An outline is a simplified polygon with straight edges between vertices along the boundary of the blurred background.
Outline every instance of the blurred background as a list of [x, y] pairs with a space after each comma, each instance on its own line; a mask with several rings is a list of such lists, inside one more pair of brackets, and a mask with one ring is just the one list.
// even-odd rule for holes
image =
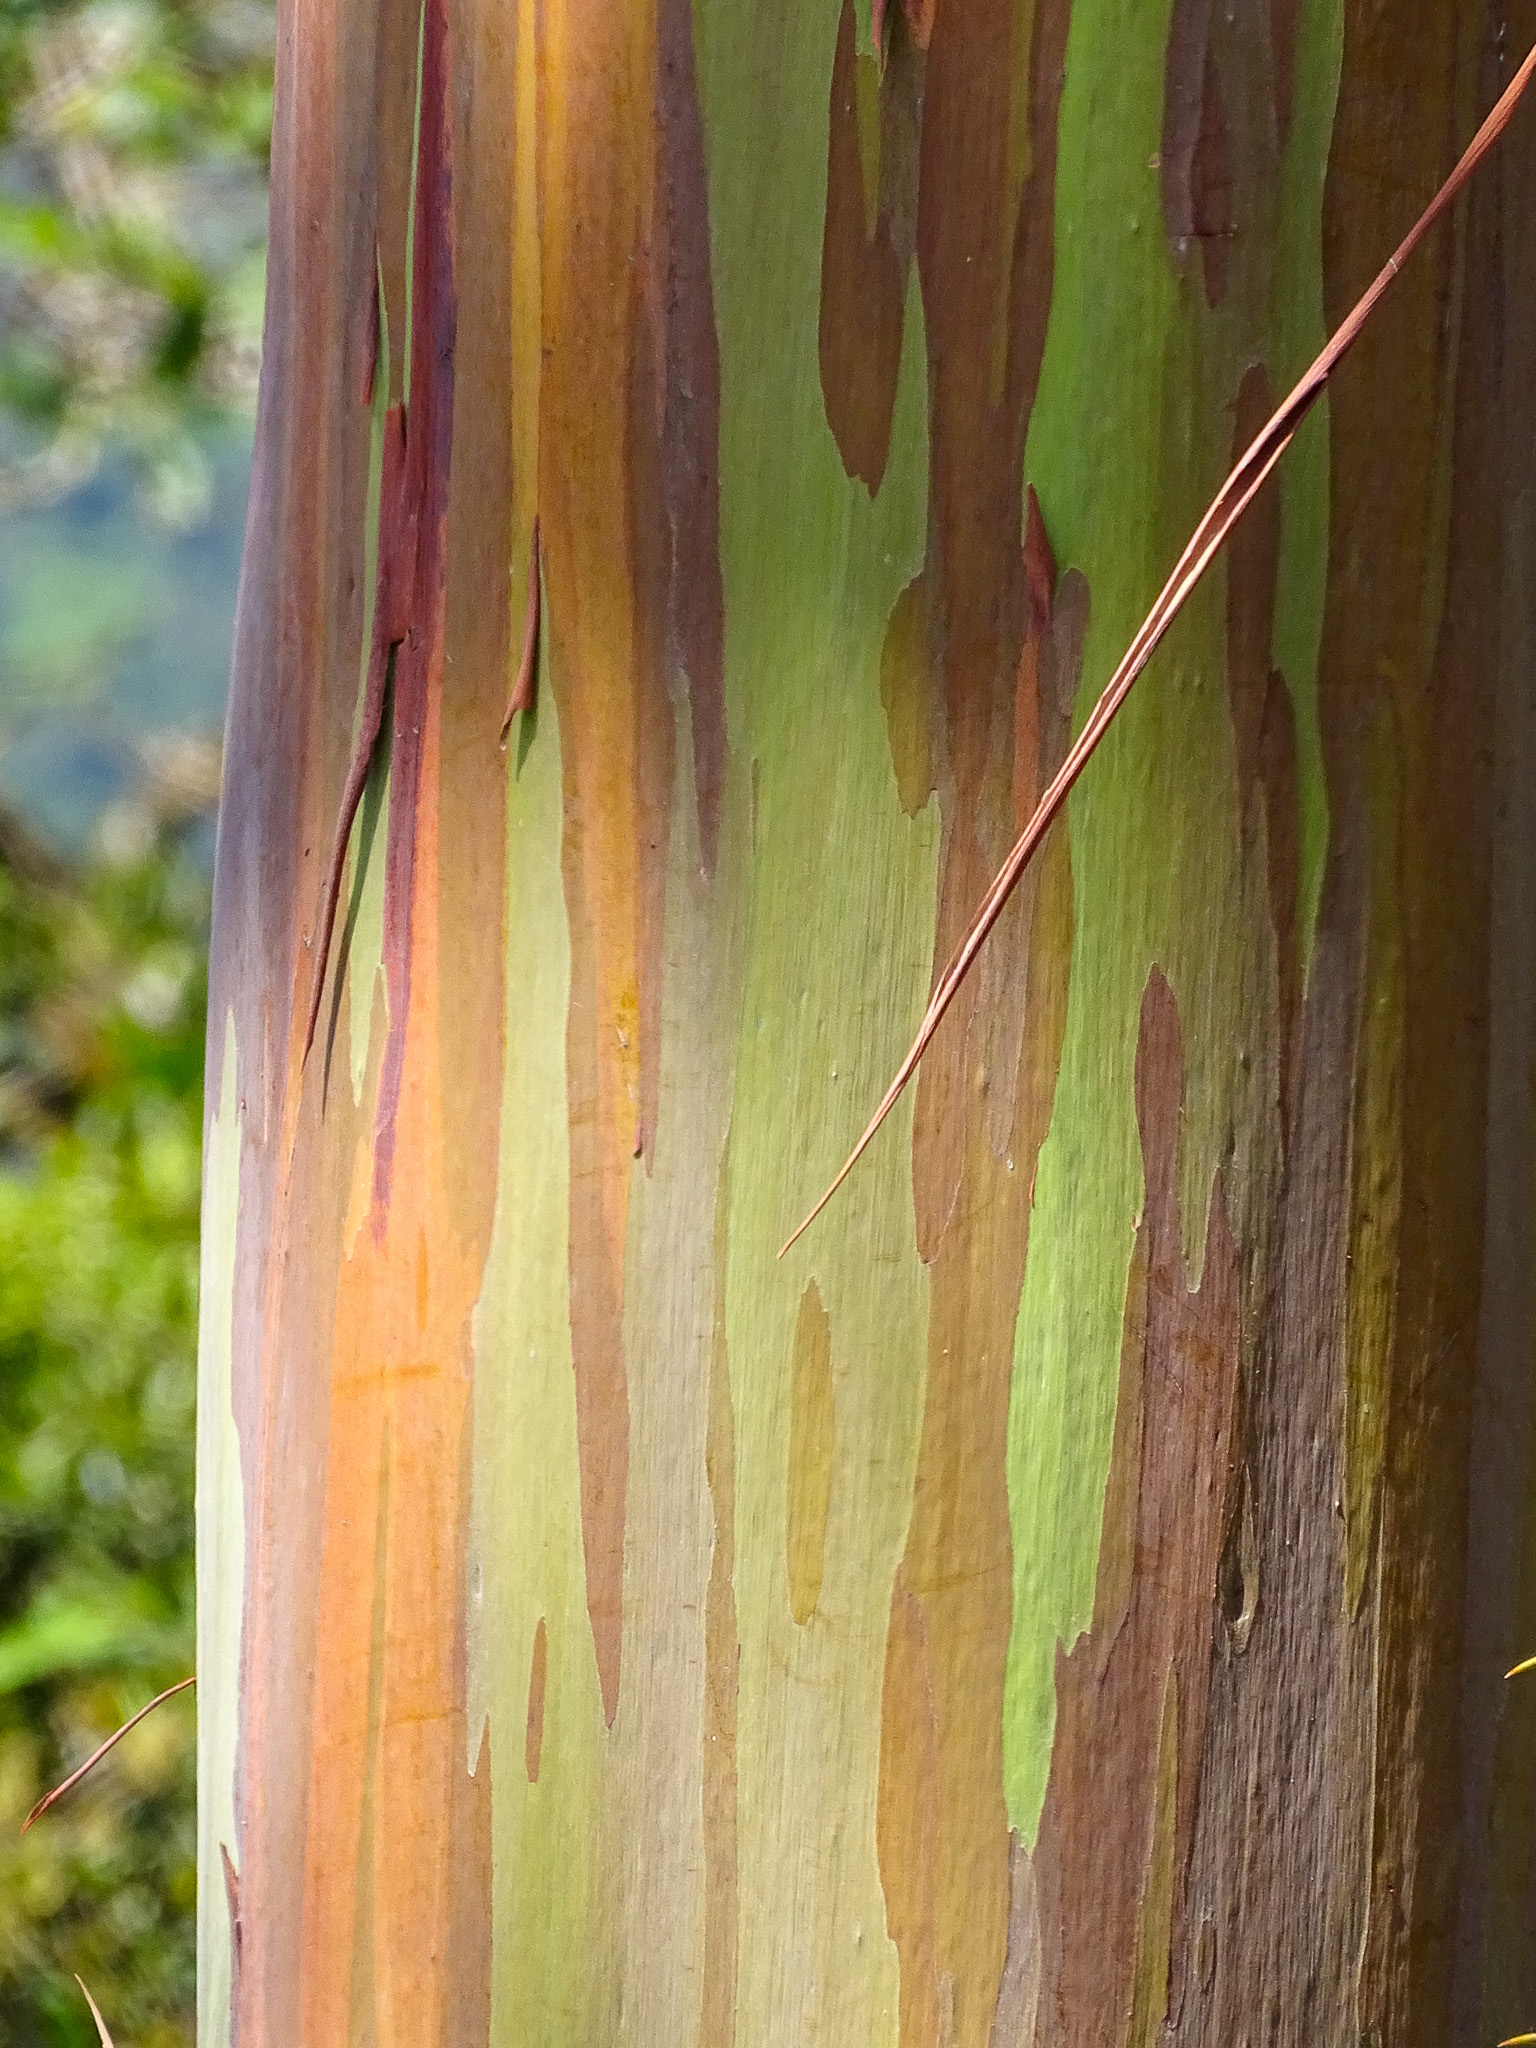
[[175, 2048], [194, 2039], [195, 1711], [187, 1694], [160, 1708], [24, 1838], [18, 1827], [33, 1802], [141, 1704], [193, 1668], [193, 1450], [197, 1237], [206, 939], [219, 749], [243, 522], [261, 321], [273, 30], [268, 0], [0, 0], [0, 2044], [90, 2048], [97, 2035], [73, 1975], [85, 1979], [122, 2048]]

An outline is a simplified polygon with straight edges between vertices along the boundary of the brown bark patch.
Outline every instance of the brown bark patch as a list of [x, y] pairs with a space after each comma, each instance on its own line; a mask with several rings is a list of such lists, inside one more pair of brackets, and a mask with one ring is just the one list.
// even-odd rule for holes
[[661, 312], [665, 371], [662, 428], [662, 483], [670, 557], [666, 617], [669, 674], [687, 679], [702, 869], [714, 875], [727, 750], [724, 692], [724, 596], [718, 544], [720, 368], [710, 265], [707, 165], [695, 70], [690, 0], [660, 0], [657, 16], [657, 106], [658, 130], [656, 294]]
[[827, 419], [848, 476], [863, 482], [872, 497], [878, 490], [886, 467], [902, 349], [904, 275], [880, 201], [880, 67], [876, 59], [856, 54], [854, 0], [843, 0], [830, 90], [827, 176], [819, 329], [820, 373]]
[[1145, 1198], [1129, 1280], [1119, 1399], [1093, 1626], [1070, 1650], [1057, 1651], [1057, 1730], [1034, 1864], [1040, 1906], [1042, 1957], [1039, 2040], [1098, 2044], [1125, 2039], [1127, 2023], [1138, 2019], [1147, 2042], [1181, 2002], [1186, 1938], [1184, 1890], [1198, 1804], [1222, 1544], [1238, 1498], [1240, 1402], [1238, 1260], [1219, 1183], [1210, 1207], [1200, 1290], [1186, 1285], [1177, 1192], [1183, 1065], [1178, 1014], [1167, 982], [1154, 968], [1143, 996], [1135, 1087], [1145, 1172]]
[[1165, 230], [1175, 272], [1182, 277], [1191, 241], [1201, 248], [1205, 298], [1210, 307], [1220, 304], [1227, 290], [1231, 242], [1235, 234], [1232, 136], [1211, 36], [1213, 0], [1175, 0], [1166, 52], [1160, 171]]

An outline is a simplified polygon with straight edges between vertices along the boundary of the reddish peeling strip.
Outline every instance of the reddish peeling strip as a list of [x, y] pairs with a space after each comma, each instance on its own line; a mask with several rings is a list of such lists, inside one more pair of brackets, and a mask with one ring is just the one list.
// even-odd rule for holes
[[313, 983], [301, 1058], [307, 1063], [317, 1027], [350, 837], [367, 781], [382, 722], [391, 659], [403, 626], [398, 625], [403, 610], [398, 593], [399, 578], [394, 547], [385, 542], [398, 531], [406, 475], [404, 414], [401, 408], [393, 407], [384, 415], [378, 563], [373, 634], [358, 737], [345, 779], [331, 851], [321, 890], [319, 915], [311, 948]]
[[537, 1625], [532, 1650], [527, 1704], [525, 1738], [525, 1772], [529, 1785], [539, 1781], [544, 1725], [547, 1676], [547, 1620], [541, 1615]]
[[374, 1139], [374, 1230], [381, 1233], [392, 1179], [395, 1119], [402, 1077], [410, 996], [412, 927], [420, 782], [425, 727], [442, 686], [447, 561], [446, 540], [453, 416], [453, 358], [456, 321], [452, 203], [452, 145], [447, 0], [425, 0], [411, 292], [411, 366], [405, 425], [404, 471], [395, 527], [386, 540], [381, 516], [380, 563], [391, 562], [398, 608], [389, 624], [399, 635], [395, 654], [389, 830], [385, 872], [383, 954], [389, 1001], [389, 1035], [381, 1070]]
[[652, 302], [662, 313], [663, 410], [661, 440], [662, 487], [671, 557], [667, 597], [668, 667], [680, 666], [688, 690], [701, 861], [706, 877], [715, 873], [727, 750], [724, 686], [724, 594], [719, 552], [719, 449], [720, 365], [712, 286], [705, 138], [697, 93], [690, 0], [661, 0], [657, 10], [657, 267]]
[[872, 236], [868, 231], [857, 105], [857, 55], [853, 0], [843, 0], [830, 90], [826, 211], [822, 254], [819, 335], [820, 374], [827, 419], [848, 476], [862, 482], [872, 496], [879, 490], [888, 458], [902, 346], [906, 267], [893, 244], [887, 207], [881, 205]]
[[538, 518], [535, 514], [530, 533], [528, 579], [523, 643], [517, 672], [500, 729], [500, 737], [504, 742], [515, 714], [532, 712], [535, 702], [537, 655], [541, 612], [541, 566]]
[[364, 298], [359, 314], [358, 327], [359, 338], [355, 350], [359, 366], [357, 393], [358, 403], [365, 408], [371, 404], [374, 391], [381, 334], [378, 286], [375, 282]]
[[383, 1061], [375, 1130], [376, 1229], [387, 1206], [409, 1002], [416, 831], [424, 727], [441, 684], [455, 313], [453, 282], [451, 135], [448, 103], [446, 0], [428, 0], [423, 25], [421, 103], [412, 293], [413, 359], [408, 403], [386, 414], [380, 505], [375, 620], [359, 737], [346, 778], [332, 851], [322, 890], [314, 950], [314, 983], [304, 1044], [304, 1058], [313, 1045], [348, 846], [382, 721], [387, 682], [392, 676], [391, 799], [386, 855], [383, 954], [389, 996], [390, 1036]]
[[1192, 1294], [1186, 1283], [1178, 1195], [1183, 1062], [1177, 1006], [1161, 972], [1154, 967], [1144, 993], [1135, 1066], [1146, 1194], [1130, 1276], [1112, 1461], [1106, 1492], [1092, 1629], [1071, 1650], [1056, 1653], [1057, 1717], [1049, 1780], [1033, 1862], [1040, 1914], [1041, 1970], [1038, 2042], [1097, 2044], [1123, 2038], [1127, 2012], [1143, 2009], [1152, 2039], [1164, 2016], [1178, 2014], [1188, 1956], [1184, 1887], [1199, 1800], [1210, 1673], [1221, 1621], [1217, 1576], [1226, 1534], [1241, 1501], [1240, 1271], [1219, 1181], [1211, 1200], [1201, 1287]]
[[220, 1853], [230, 1933], [231, 1977], [231, 2024], [232, 2048], [236, 2017], [239, 2009], [239, 1985], [243, 1936], [240, 1896], [240, 1880], [226, 1844], [220, 1842]]
[[873, 54], [878, 64], [883, 68], [885, 56], [887, 0], [871, 0], [871, 23]]

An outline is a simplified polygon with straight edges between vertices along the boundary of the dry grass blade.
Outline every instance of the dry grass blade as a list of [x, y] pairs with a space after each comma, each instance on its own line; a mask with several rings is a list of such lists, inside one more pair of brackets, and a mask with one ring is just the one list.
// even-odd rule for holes
[[1536, 1656], [1518, 1663], [1505, 1674], [1506, 1680], [1536, 1670]]
[[82, 1979], [76, 1974], [75, 1980], [79, 1986], [87, 2002], [96, 2025], [102, 2048], [114, 2048], [114, 2044], [103, 2017], [92, 1995]]
[[1159, 595], [981, 903], [952, 958], [938, 979], [916, 1036], [876, 1110], [839, 1173], [779, 1251], [781, 1258], [826, 1206], [857, 1163], [909, 1081], [959, 987], [1015, 886], [1147, 662], [1235, 525], [1253, 501], [1406, 260], [1456, 198], [1503, 131], [1536, 70], [1534, 47], [1455, 168], [1361, 299], [1238, 462], [1189, 541]]
[[1498, 2048], [1529, 2048], [1529, 2044], [1536, 2044], [1536, 2033], [1524, 2033], [1513, 2037], [1509, 2037], [1498, 2044]]
[[190, 1676], [169, 1687], [153, 1698], [100, 1744], [78, 1768], [37, 1802], [22, 1823], [20, 1832], [24, 1834], [87, 1775], [102, 1758], [125, 1736], [163, 1702], [195, 1684], [195, 1676]]

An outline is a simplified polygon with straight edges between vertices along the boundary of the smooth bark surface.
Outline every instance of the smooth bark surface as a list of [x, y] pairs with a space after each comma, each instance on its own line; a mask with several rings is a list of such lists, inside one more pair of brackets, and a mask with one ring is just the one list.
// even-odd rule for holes
[[[970, 912], [1214, 487], [1425, 202], [1536, 32], [1536, 0], [914, 0], [873, 13], [853, 0], [286, 0], [280, 46], [268, 327], [220, 831], [210, 1018], [199, 1495], [202, 2048], [737, 2048], [1480, 2042], [1536, 2024], [1536, 1697], [1500, 1675], [1536, 1645], [1532, 1240], [1536, 1225], [1536, 121], [1526, 114], [1415, 263], [1126, 708], [869, 1158], [813, 1232], [774, 1259], [873, 1107]], [[369, 767], [325, 945], [326, 867], [351, 759]], [[499, 738], [524, 646], [537, 575], [535, 699]]]

